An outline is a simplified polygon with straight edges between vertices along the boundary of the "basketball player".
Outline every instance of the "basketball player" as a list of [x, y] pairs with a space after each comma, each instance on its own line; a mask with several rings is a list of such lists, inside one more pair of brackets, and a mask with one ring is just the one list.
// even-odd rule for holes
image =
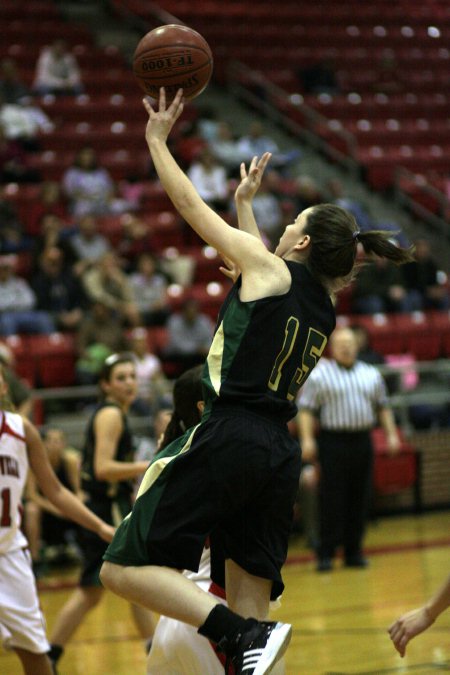
[[[251, 167], [249, 179], [236, 196], [241, 231], [230, 226], [204, 203], [167, 148], [167, 137], [183, 109], [183, 91], [179, 91], [168, 108], [161, 88], [158, 112], [145, 99], [144, 104], [149, 116], [145, 136], [160, 181], [179, 212], [202, 239], [239, 267], [242, 273], [222, 307], [203, 375], [205, 407], [201, 422], [157, 456], [144, 477], [132, 513], [122, 523], [104, 557], [101, 581], [117, 594], [164, 614], [191, 624], [223, 649], [237, 674], [260, 675], [270, 672], [289, 644], [291, 625], [266, 621], [270, 598], [278, 598], [283, 588], [281, 569], [286, 557], [294, 501], [297, 493], [301, 459], [298, 444], [289, 434], [286, 423], [296, 415], [295, 395], [320, 357], [336, 324], [331, 295], [344, 286], [352, 275], [359, 240], [366, 250], [402, 263], [412, 255], [389, 242], [392, 233], [360, 232], [352, 215], [335, 205], [318, 205], [305, 210], [287, 227], [273, 255], [263, 245], [252, 211], [252, 201], [270, 155], [266, 154]], [[197, 570], [207, 535], [218, 530], [225, 549], [227, 607], [176, 571], [182, 569]]]
[[63, 514], [107, 541], [111, 541], [114, 530], [82, 504], [76, 497], [60, 483], [52, 469], [38, 431], [30, 421], [10, 411], [3, 371], [0, 365], [0, 634], [6, 647], [14, 650], [20, 658], [25, 675], [52, 675], [51, 663], [47, 655], [49, 648], [45, 632], [45, 621], [40, 608], [28, 544], [21, 530], [22, 498], [28, 470], [32, 470], [40, 488], [47, 499]]
[[[100, 400], [89, 421], [83, 451], [83, 458], [81, 474], [82, 488], [87, 497], [86, 503], [92, 511], [110, 523], [118, 524], [131, 509], [135, 478], [142, 475], [148, 466], [148, 461], [134, 461], [134, 447], [126, 415], [137, 394], [137, 381], [134, 355], [129, 352], [110, 355], [105, 361], [99, 377], [101, 395]], [[50, 657], [55, 668], [62, 655], [66, 644], [85, 617], [102, 599], [104, 590], [99, 582], [98, 575], [106, 547], [101, 541], [94, 538], [89, 531], [84, 530], [80, 533], [79, 542], [83, 555], [83, 564], [79, 584], [59, 613], [52, 631]], [[134, 621], [145, 642], [153, 637], [154, 621], [151, 613], [140, 606], [132, 604], [131, 609]]]

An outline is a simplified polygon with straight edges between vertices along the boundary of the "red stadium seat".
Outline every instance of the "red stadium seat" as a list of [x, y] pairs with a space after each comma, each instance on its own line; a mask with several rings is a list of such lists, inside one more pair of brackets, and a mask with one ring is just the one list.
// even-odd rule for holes
[[418, 512], [421, 508], [420, 487], [420, 456], [418, 450], [408, 443], [401, 433], [400, 429], [397, 430], [401, 439], [401, 451], [395, 455], [391, 455], [388, 451], [384, 431], [380, 428], [372, 430], [372, 440], [374, 448], [374, 463], [373, 482], [376, 493], [383, 495], [394, 494], [408, 488], [414, 488], [415, 496], [415, 507]]
[[75, 367], [76, 353], [73, 335], [55, 332], [49, 335], [37, 335], [29, 336], [28, 341], [28, 346], [30, 354], [36, 359], [37, 367], [37, 380], [41, 387], [57, 387], [70, 386], [75, 383]]

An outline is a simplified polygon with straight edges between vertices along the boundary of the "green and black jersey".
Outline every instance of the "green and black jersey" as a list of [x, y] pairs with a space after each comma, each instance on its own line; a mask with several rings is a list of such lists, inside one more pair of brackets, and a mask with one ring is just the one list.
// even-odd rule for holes
[[114, 482], [100, 481], [95, 477], [94, 466], [94, 457], [96, 440], [94, 426], [96, 417], [100, 410], [106, 407], [115, 407], [119, 409], [122, 416], [123, 430], [118, 443], [114, 459], [118, 461], [128, 462], [133, 460], [134, 450], [131, 432], [129, 428], [127, 418], [118, 405], [112, 402], [106, 401], [99, 404], [92, 415], [88, 425], [83, 451], [82, 470], [81, 469], [82, 487], [83, 491], [87, 493], [90, 499], [97, 501], [104, 500], [123, 499], [130, 502], [133, 489], [133, 482], [129, 480]]
[[241, 407], [285, 423], [296, 414], [295, 400], [298, 390], [304, 383], [325, 349], [329, 337], [335, 326], [335, 312], [330, 298], [323, 286], [315, 280], [305, 265], [285, 260], [292, 277], [291, 289], [285, 294], [243, 303], [239, 298], [240, 278], [234, 285], [221, 309], [213, 342], [210, 349], [205, 367], [203, 381], [207, 415], [217, 407], [226, 406]]

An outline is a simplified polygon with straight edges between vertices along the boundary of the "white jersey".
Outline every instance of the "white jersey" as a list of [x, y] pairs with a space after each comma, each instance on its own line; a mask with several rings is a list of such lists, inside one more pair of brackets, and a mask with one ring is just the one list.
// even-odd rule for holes
[[[161, 615], [155, 631], [147, 663], [146, 675], [223, 675], [224, 667], [210, 642], [203, 636], [198, 634], [197, 629], [185, 623]], [[203, 590], [208, 591], [211, 585], [210, 572], [210, 549], [204, 549], [201, 559], [198, 572], [186, 571], [182, 574], [195, 582]]]
[[22, 512], [22, 497], [29, 467], [23, 420], [20, 415], [10, 412], [0, 411], [0, 556], [29, 545], [21, 530]]

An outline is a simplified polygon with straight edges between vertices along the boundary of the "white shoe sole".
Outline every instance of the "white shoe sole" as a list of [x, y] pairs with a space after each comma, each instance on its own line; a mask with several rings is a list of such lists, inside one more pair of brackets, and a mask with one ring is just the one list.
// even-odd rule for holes
[[276, 663], [280, 660], [286, 651], [292, 636], [292, 626], [289, 624], [277, 623], [270, 636], [263, 653], [261, 661], [257, 665], [256, 669], [254, 670], [253, 675], [266, 675], [271, 672]]

